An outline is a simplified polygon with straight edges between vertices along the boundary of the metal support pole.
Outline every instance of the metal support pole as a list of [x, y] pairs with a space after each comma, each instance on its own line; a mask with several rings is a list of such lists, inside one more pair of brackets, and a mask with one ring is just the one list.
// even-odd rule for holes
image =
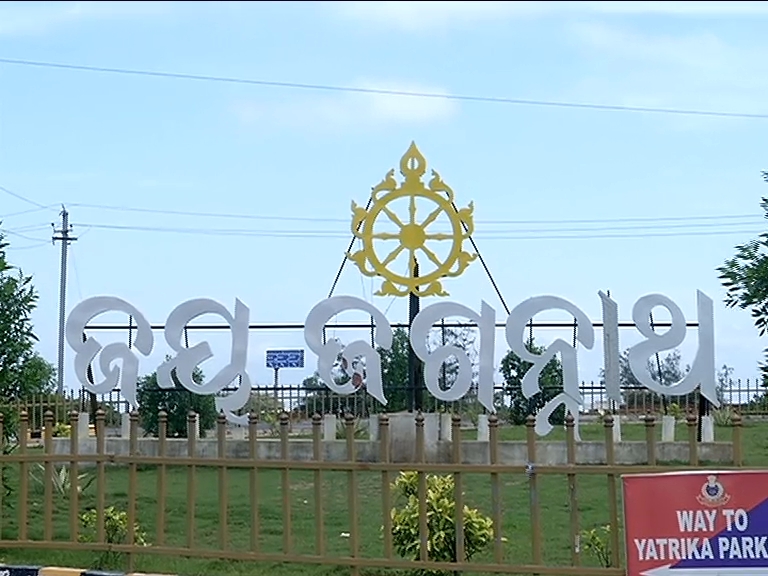
[[280, 400], [279, 399], [278, 396], [279, 374], [279, 369], [278, 367], [274, 367], [274, 396], [276, 401]]
[[[410, 412], [422, 410], [422, 394], [421, 363], [415, 353], [409, 340], [408, 372], [409, 376], [409, 383]], [[420, 300], [418, 295], [413, 292], [409, 293], [409, 338], [410, 336], [410, 329], [413, 321], [419, 312], [420, 306]], [[413, 267], [413, 277], [418, 278], [419, 269], [417, 260], [414, 258], [412, 265]]]

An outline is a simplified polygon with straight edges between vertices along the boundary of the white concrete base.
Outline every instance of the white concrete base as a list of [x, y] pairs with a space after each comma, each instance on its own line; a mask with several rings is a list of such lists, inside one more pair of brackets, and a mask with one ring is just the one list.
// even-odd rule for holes
[[236, 440], [246, 440], [246, 428], [242, 426], [232, 426], [230, 429], [231, 439]]
[[714, 421], [713, 416], [707, 415], [702, 417], [701, 422], [702, 429], [702, 433], [701, 437], [703, 442], [711, 443], [715, 441], [714, 426]]
[[336, 439], [337, 417], [333, 414], [325, 414], [323, 418], [323, 441], [332, 441]]
[[445, 413], [440, 413], [440, 417], [439, 420], [440, 424], [439, 429], [439, 439], [442, 441], [452, 441], [452, 413]]
[[662, 442], [673, 442], [675, 439], [675, 428], [676, 420], [674, 416], [664, 415], [666, 416], [662, 416]]
[[78, 414], [78, 419], [77, 434], [79, 439], [88, 438], [90, 433], [90, 418], [88, 412], [83, 412]]
[[487, 442], [490, 438], [489, 433], [489, 429], [488, 416], [485, 414], [478, 414], [477, 441]]
[[621, 423], [621, 416], [617, 414], [613, 416], [614, 420], [613, 433], [613, 442], [622, 442]]
[[121, 431], [120, 438], [130, 438], [130, 413], [121, 413]]

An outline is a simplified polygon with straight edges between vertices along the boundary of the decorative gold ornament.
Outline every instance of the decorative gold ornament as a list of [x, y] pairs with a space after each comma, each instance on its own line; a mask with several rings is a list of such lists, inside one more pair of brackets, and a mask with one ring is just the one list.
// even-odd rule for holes
[[[372, 191], [370, 208], [366, 209], [352, 202], [352, 219], [351, 228], [354, 236], [362, 241], [362, 249], [346, 254], [366, 277], [380, 276], [384, 279], [380, 288], [375, 294], [381, 296], [405, 296], [411, 293], [420, 296], [448, 296], [441, 283], [442, 278], [459, 276], [478, 255], [463, 250], [462, 243], [474, 232], [473, 203], [458, 211], [454, 202], [454, 192], [441, 178], [435, 170], [431, 171], [432, 177], [426, 187], [422, 181], [428, 164], [413, 141], [400, 161], [400, 171], [405, 180], [399, 186], [394, 177], [394, 169], [389, 171], [383, 180]], [[408, 275], [401, 275], [391, 270], [390, 265], [406, 250], [409, 255]], [[404, 197], [409, 201], [408, 219], [402, 219], [387, 205]], [[422, 220], [417, 220], [417, 198], [428, 201], [437, 206]], [[377, 253], [373, 241], [396, 241], [397, 245], [381, 259]], [[450, 224], [450, 232], [429, 232], [428, 227], [444, 215]], [[432, 242], [451, 241], [450, 248], [442, 259], [428, 245]], [[433, 268], [425, 272], [423, 257], [420, 274], [416, 277], [414, 264], [418, 253], [424, 255]], [[399, 229], [395, 232], [375, 231], [380, 220]]]

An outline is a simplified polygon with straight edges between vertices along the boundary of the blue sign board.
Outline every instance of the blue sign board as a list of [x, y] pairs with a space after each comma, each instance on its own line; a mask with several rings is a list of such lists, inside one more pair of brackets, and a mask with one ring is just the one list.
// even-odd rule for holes
[[304, 349], [295, 349], [293, 350], [266, 350], [266, 367], [275, 369], [290, 368], [304, 368]]

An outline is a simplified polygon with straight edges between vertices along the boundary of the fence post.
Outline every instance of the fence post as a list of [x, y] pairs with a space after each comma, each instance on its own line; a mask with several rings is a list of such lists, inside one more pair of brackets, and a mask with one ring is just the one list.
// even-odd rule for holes
[[620, 564], [619, 520], [618, 503], [618, 498], [616, 482], [616, 475], [612, 473], [613, 468], [616, 464], [614, 435], [613, 426], [620, 416], [616, 419], [609, 413], [604, 416], [606, 455], [606, 463], [610, 472], [607, 477], [608, 483], [609, 513], [610, 517], [611, 557], [611, 565], [618, 568]]
[[[575, 473], [570, 473], [567, 475], [568, 481], [570, 516], [571, 543], [571, 555], [572, 565], [576, 566], [580, 565], [580, 540], [579, 519], [577, 495], [577, 478]], [[575, 466], [577, 462], [576, 458], [575, 425], [574, 416], [569, 412], [565, 418], [566, 434], [567, 462], [569, 466]]]
[[[315, 547], [317, 556], [323, 556], [325, 552], [324, 519], [323, 506], [323, 477], [322, 470], [319, 468], [314, 471], [315, 526]], [[318, 463], [323, 461], [322, 426], [322, 416], [316, 412], [312, 417], [313, 459]]]
[[[494, 543], [494, 560], [496, 564], [501, 564], [503, 560], [502, 535], [502, 510], [501, 487], [498, 473], [492, 471], [491, 476], [491, 490], [493, 517]], [[496, 414], [492, 414], [488, 417], [489, 431], [489, 459], [492, 466], [499, 464], [498, 447], [498, 418]]]
[[19, 440], [19, 453], [22, 457], [19, 467], [20, 473], [18, 518], [19, 530], [19, 541], [26, 541], [28, 532], [28, 493], [29, 489], [28, 480], [28, 464], [23, 458], [27, 452], [27, 445], [29, 430], [29, 416], [26, 410], [23, 410], [20, 415]]
[[[286, 555], [291, 553], [292, 542], [291, 502], [290, 483], [289, 470], [287, 466], [281, 470], [282, 502], [283, 526], [283, 551]], [[284, 463], [289, 460], [289, 441], [288, 432], [289, 416], [284, 410], [280, 415], [279, 423], [280, 427], [280, 456]]]
[[227, 488], [226, 443], [226, 426], [227, 422], [225, 414], [221, 411], [217, 420], [217, 446], [218, 458], [221, 460], [218, 472], [219, 506], [219, 546], [221, 550], [226, 550], [228, 545], [228, 505], [229, 501]]
[[697, 424], [698, 418], [693, 412], [689, 412], [686, 418], [686, 421], [688, 433], [689, 459], [689, 464], [692, 466], [698, 466], [698, 435]]
[[528, 415], [526, 422], [526, 433], [528, 459], [527, 470], [527, 474], [529, 481], [530, 509], [532, 530], [531, 529], [533, 563], [537, 565], [542, 565], [541, 533], [541, 513], [538, 486], [538, 480], [537, 473], [535, 469], [536, 455], [535, 418], [533, 415]]
[[742, 435], [742, 423], [743, 425], [742, 417], [737, 411], [732, 418], [732, 423], [733, 429], [732, 438], [734, 465], [739, 467], [743, 466]]
[[[419, 516], [420, 552], [420, 561], [428, 561], [428, 541], [429, 537], [427, 517], [427, 511], [426, 494], [427, 490], [426, 481], [426, 474], [422, 471], [418, 471], [418, 494]], [[416, 432], [416, 462], [420, 464], [424, 463], [425, 457], [424, 417], [420, 410], [416, 416], [415, 420]]]
[[[129, 454], [130, 458], [128, 484], [128, 501], [127, 518], [128, 522], [127, 533], [127, 539], [130, 546], [135, 546], [135, 539], [137, 487], [138, 430], [139, 413], [134, 409], [129, 415]], [[135, 554], [132, 549], [128, 554], [128, 572], [134, 572]]]
[[647, 458], [649, 466], [656, 466], [656, 447], [655, 424], [655, 417], [650, 413], [645, 416], [646, 437], [647, 453]]
[[165, 541], [165, 524], [166, 502], [166, 466], [165, 462], [167, 446], [167, 413], [161, 409], [158, 414], [158, 455], [160, 459], [157, 472], [157, 516], [156, 541], [158, 546], [163, 546]]
[[77, 456], [79, 452], [79, 414], [77, 410], [73, 409], [70, 414], [70, 452], [71, 458], [69, 471], [70, 481], [69, 507], [70, 515], [70, 541], [74, 542], [78, 542], [79, 518], [79, 465]]
[[44, 540], [49, 541], [53, 540], [53, 463], [49, 458], [53, 451], [52, 446], [54, 414], [51, 410], [47, 410], [44, 415], [44, 424], [45, 428], [44, 437], [44, 451], [45, 455], [44, 466]]
[[[353, 467], [348, 474], [348, 499], [350, 522], [350, 553], [352, 558], [356, 558], [359, 553], [359, 533], [358, 510], [358, 489], [357, 472]], [[355, 419], [353, 415], [348, 413], [345, 417], [345, 424], [347, 455], [347, 459], [353, 466], [356, 460], [355, 429]], [[360, 570], [359, 566], [353, 566], [351, 571], [354, 576], [359, 575]]]
[[[194, 463], [188, 464], [187, 474], [187, 547], [191, 549], [194, 548], [195, 534], [195, 508], [196, 486], [196, 467]], [[194, 411], [190, 410], [187, 417], [187, 452], [188, 458], [193, 459], [197, 456], [196, 444], [198, 425], [198, 415]]]
[[[391, 500], [390, 473], [388, 469], [382, 472], [381, 486], [383, 521], [384, 555], [388, 559], [392, 558], [392, 533]], [[387, 414], [379, 414], [379, 447], [380, 461], [383, 463], [389, 463], [390, 459], [389, 426], [389, 418]]]
[[257, 465], [258, 455], [258, 448], [257, 441], [258, 431], [257, 427], [258, 423], [258, 415], [252, 412], [248, 415], [249, 437], [249, 453], [252, 464], [250, 471], [250, 488], [249, 497], [251, 509], [251, 525], [250, 536], [251, 551], [258, 554], [260, 547], [260, 519], [258, 505], [259, 498], [258, 469]]

